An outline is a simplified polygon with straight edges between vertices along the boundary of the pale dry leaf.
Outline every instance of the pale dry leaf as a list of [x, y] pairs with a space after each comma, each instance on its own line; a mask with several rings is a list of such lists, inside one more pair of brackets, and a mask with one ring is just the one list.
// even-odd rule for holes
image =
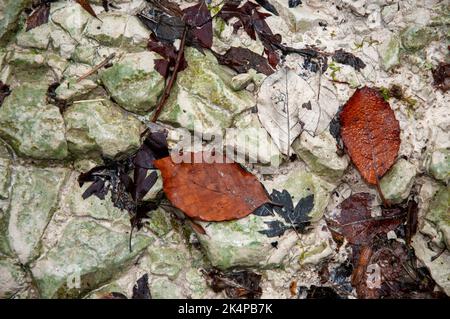
[[258, 111], [258, 115], [263, 127], [267, 130], [282, 153], [289, 156], [291, 152], [291, 143], [298, 137], [302, 130], [302, 126], [299, 117], [299, 108], [301, 107], [298, 98], [302, 93], [297, 83], [302, 80], [293, 70], [282, 69], [266, 78], [261, 87], [259, 92], [257, 101]]

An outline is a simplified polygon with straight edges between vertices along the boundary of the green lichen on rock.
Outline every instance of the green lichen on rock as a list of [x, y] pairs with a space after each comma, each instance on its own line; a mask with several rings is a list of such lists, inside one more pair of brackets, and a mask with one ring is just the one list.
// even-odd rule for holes
[[401, 32], [401, 38], [403, 46], [405, 49], [411, 52], [415, 52], [427, 46], [430, 42], [438, 39], [438, 35], [435, 29], [430, 27], [414, 25], [408, 27]]
[[313, 172], [320, 176], [331, 179], [337, 179], [341, 177], [348, 165], [349, 162], [346, 156], [340, 157], [337, 154], [337, 149], [335, 140], [327, 130], [315, 137], [311, 136], [308, 132], [304, 131], [294, 142], [292, 146], [297, 155], [304, 161]]
[[101, 80], [112, 97], [119, 105], [128, 110], [135, 113], [144, 114], [152, 109], [156, 104], [160, 95], [164, 88], [164, 79], [154, 68], [154, 61], [158, 58], [156, 54], [149, 52], [142, 52], [140, 53], [132, 53], [126, 55], [112, 66], [101, 73]]
[[400, 47], [401, 45], [400, 40], [397, 35], [392, 35], [388, 40], [381, 43], [378, 48], [378, 51], [380, 58], [381, 65], [384, 70], [387, 71], [398, 65], [400, 62]]
[[176, 278], [181, 271], [186, 265], [187, 259], [183, 252], [179, 248], [165, 247], [151, 247], [148, 249], [149, 257], [149, 267], [152, 274], [159, 275], [165, 275], [172, 280]]
[[16, 294], [21, 290], [25, 288], [27, 283], [26, 275], [18, 262], [12, 259], [8, 258], [4, 258], [0, 257], [0, 299], [7, 299], [12, 297]]
[[178, 286], [167, 278], [158, 278], [153, 281], [150, 285], [150, 291], [153, 299], [180, 299], [184, 298]]
[[433, 223], [440, 232], [442, 232], [447, 248], [450, 248], [450, 209], [449, 211], [450, 203], [450, 190], [449, 186], [440, 186], [431, 203], [428, 212], [425, 217], [425, 219]]
[[[238, 220], [218, 223], [201, 223], [206, 232], [206, 235], [198, 235], [201, 244], [209, 260], [213, 266], [222, 269], [228, 269], [234, 267], [244, 267], [275, 268], [281, 266], [287, 252], [285, 249], [278, 251], [270, 244], [274, 240], [259, 232], [267, 229], [265, 219], [254, 215], [250, 215], [246, 217]], [[284, 238], [278, 238], [279, 246], [283, 245]], [[288, 247], [291, 243], [291, 239], [288, 234], [285, 241], [289, 242]]]
[[76, 156], [82, 156], [92, 154], [101, 154], [108, 157], [114, 157], [117, 155], [130, 153], [136, 150], [140, 145], [140, 133], [144, 130], [141, 122], [133, 116], [127, 113], [108, 101], [90, 101], [74, 104], [67, 109], [64, 114], [67, 130], [66, 134], [69, 151]]
[[164, 109], [159, 118], [160, 121], [169, 123], [177, 127], [184, 127], [193, 131], [195, 123], [201, 125], [204, 132], [221, 132], [224, 128], [231, 127], [233, 116], [253, 106], [255, 103], [253, 96], [248, 92], [244, 91], [235, 92], [231, 86], [232, 73], [227, 70], [218, 64], [216, 59], [210, 52], [204, 51], [205, 55], [194, 49], [190, 48], [186, 48], [185, 55], [188, 65], [187, 69], [179, 73], [177, 82]]
[[32, 0], [4, 0], [0, 2], [0, 46], [5, 45], [17, 29], [19, 25], [20, 16], [23, 10], [31, 4]]
[[128, 246], [129, 233], [112, 230], [92, 220], [74, 219], [68, 223], [56, 245], [47, 252], [43, 257], [36, 261], [32, 269], [33, 275], [42, 298], [78, 298], [112, 279], [114, 275], [120, 272], [146, 247], [151, 243], [152, 238], [140, 234], [133, 236], [131, 253]]
[[86, 25], [91, 18], [90, 14], [77, 3], [70, 3], [54, 10], [51, 15], [51, 21], [62, 28], [64, 30], [73, 38], [80, 42], [81, 37]]
[[44, 168], [20, 166], [16, 166], [14, 183], [12, 188], [10, 205], [6, 213], [9, 219], [8, 226], [8, 234], [9, 244], [24, 265], [39, 254], [40, 244], [40, 240], [45, 229], [55, 210], [58, 200], [59, 193], [68, 171], [62, 168]]
[[172, 224], [171, 226], [169, 214], [162, 209], [161, 207], [150, 213], [149, 220], [145, 223], [145, 227], [147, 228], [153, 233], [159, 237], [162, 237], [168, 233], [172, 228]]
[[64, 122], [59, 110], [56, 106], [47, 104], [46, 97], [47, 87], [29, 84], [20, 86], [12, 91], [11, 95], [6, 98], [0, 110], [0, 137], [4, 138], [19, 154], [25, 156], [37, 159], [64, 159], [68, 154]]
[[0, 143], [0, 200], [8, 197], [8, 191], [11, 175], [11, 169], [12, 159], [8, 149], [7, 148], [1, 141]]
[[413, 184], [416, 173], [416, 169], [413, 164], [404, 159], [399, 159], [391, 168], [387, 173], [380, 181], [380, 187], [383, 194], [385, 198], [393, 203], [400, 203], [409, 196], [410, 191]]
[[446, 183], [448, 183], [450, 176], [450, 149], [439, 149], [434, 151], [431, 155], [430, 161], [428, 169], [433, 176], [433, 177]]

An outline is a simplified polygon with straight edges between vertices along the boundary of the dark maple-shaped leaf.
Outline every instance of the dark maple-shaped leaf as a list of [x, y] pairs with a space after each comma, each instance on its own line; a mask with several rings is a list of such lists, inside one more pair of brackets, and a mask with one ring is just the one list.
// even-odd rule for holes
[[400, 130], [399, 123], [395, 115], [388, 102], [385, 101], [378, 90], [366, 87], [361, 89], [357, 89], [344, 106], [340, 114], [341, 136], [344, 144], [352, 161], [364, 179], [370, 184], [377, 185], [380, 178], [386, 173], [396, 160], [400, 144]]
[[5, 84], [1, 81], [0, 82], [0, 106], [1, 106], [5, 98], [11, 94], [11, 91], [9, 86]]
[[[389, 209], [384, 209], [381, 207], [373, 207], [375, 196], [368, 193], [356, 193], [345, 200], [332, 211], [326, 218], [327, 223], [335, 238], [344, 237], [350, 244], [361, 245], [370, 245], [377, 234], [383, 233], [385, 234], [394, 229], [404, 221], [406, 214], [397, 208]], [[380, 215], [374, 217], [375, 208], [378, 210]]]
[[225, 54], [221, 55], [214, 52], [213, 53], [216, 57], [219, 63], [227, 66], [239, 73], [243, 73], [247, 72], [251, 69], [255, 69], [258, 73], [262, 73], [266, 75], [270, 75], [274, 73], [274, 69], [268, 64], [267, 59], [260, 55], [246, 48], [236, 47], [230, 47]]
[[308, 214], [311, 212], [314, 206], [314, 194], [312, 194], [300, 199], [294, 209], [292, 197], [286, 189], [281, 192], [274, 189], [270, 197], [272, 202], [264, 205], [255, 210], [253, 214], [260, 216], [265, 216], [274, 215], [274, 211], [279, 216], [284, 219], [284, 222], [276, 220], [265, 222], [269, 228], [258, 232], [270, 237], [275, 237], [283, 235], [288, 229], [293, 229], [302, 233], [304, 232], [306, 228], [310, 223], [310, 218]]
[[90, 0], [76, 0], [77, 3], [81, 5], [82, 8], [86, 11], [92, 16], [95, 18], [97, 18], [97, 16], [89, 1]]
[[268, 197], [262, 185], [255, 176], [243, 169], [239, 164], [232, 162], [222, 155], [216, 155], [217, 161], [212, 163], [201, 162], [196, 164], [193, 158], [207, 158], [210, 153], [184, 153], [185, 158], [191, 160], [188, 162], [175, 163], [171, 157], [167, 157], [154, 161], [154, 165], [160, 170], [163, 180], [164, 192], [173, 205], [182, 211], [191, 218], [206, 221], [221, 221], [237, 219], [247, 216], [260, 206], [269, 201]]
[[[155, 68], [164, 78], [168, 78], [170, 74], [170, 68], [173, 68], [175, 65], [177, 60], [178, 54], [173, 44], [169, 42], [160, 42], [153, 33], [150, 37], [148, 44], [148, 49], [157, 53], [165, 59], [159, 59], [155, 60]], [[182, 71], [187, 68], [187, 63], [185, 59], [183, 54], [180, 65], [178, 71]]]
[[216, 269], [211, 269], [207, 271], [203, 271], [204, 275], [206, 276], [208, 285], [217, 293], [224, 290], [228, 298], [236, 298], [259, 299], [262, 294], [262, 290], [260, 286], [262, 276], [251, 271], [242, 271], [222, 272]]
[[278, 16], [279, 14], [275, 7], [267, 0], [255, 0], [257, 3], [265, 9], [274, 14]]
[[361, 69], [365, 68], [366, 65], [362, 60], [351, 53], [347, 52], [342, 49], [338, 49], [340, 50], [335, 51], [332, 57], [333, 61], [343, 64], [352, 66], [355, 70], [359, 71]]
[[41, 1], [41, 2], [32, 12], [28, 17], [26, 21], [26, 31], [28, 31], [41, 25], [48, 23], [49, 16], [50, 14], [50, 10], [51, 6], [50, 3], [55, 1]]

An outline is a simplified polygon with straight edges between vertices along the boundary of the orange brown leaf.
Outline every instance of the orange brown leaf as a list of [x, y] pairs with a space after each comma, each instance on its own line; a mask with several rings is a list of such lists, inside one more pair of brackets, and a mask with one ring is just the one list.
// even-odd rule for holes
[[394, 113], [389, 104], [383, 98], [378, 90], [366, 87], [356, 90], [356, 91], [343, 107], [343, 111], [340, 115], [341, 131], [341, 136], [345, 146], [352, 161], [364, 179], [369, 183], [374, 185], [378, 184], [378, 180], [386, 173], [396, 160], [400, 144], [400, 130], [399, 123]]
[[[206, 221], [222, 221], [238, 219], [247, 216], [260, 206], [270, 201], [264, 188], [255, 176], [245, 170], [237, 163], [227, 163], [224, 156], [221, 162], [207, 163], [193, 163], [174, 163], [170, 156], [154, 161], [154, 165], [161, 171], [164, 191], [169, 200], [178, 208], [191, 218]], [[186, 153], [192, 158], [204, 154], [200, 153]]]

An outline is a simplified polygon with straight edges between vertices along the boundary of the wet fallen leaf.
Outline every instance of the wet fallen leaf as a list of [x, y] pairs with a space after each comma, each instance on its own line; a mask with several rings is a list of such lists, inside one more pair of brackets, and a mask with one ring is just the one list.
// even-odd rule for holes
[[26, 21], [26, 31], [28, 31], [41, 25], [48, 23], [48, 21], [50, 13], [50, 2], [55, 2], [53, 1], [45, 1], [45, 0], [40, 3], [28, 17]]
[[5, 84], [1, 81], [0, 82], [0, 106], [1, 106], [5, 98], [11, 94], [11, 91], [9, 86]]
[[173, 205], [181, 210], [191, 218], [206, 221], [221, 221], [237, 219], [247, 216], [260, 206], [269, 201], [268, 197], [262, 185], [255, 176], [245, 170], [237, 163], [229, 163], [223, 155], [217, 155], [220, 162], [207, 163], [203, 161], [195, 163], [194, 157], [206, 158], [210, 154], [204, 153], [184, 153], [185, 158], [190, 159], [189, 162], [174, 163], [172, 157], [167, 157], [154, 161], [154, 165], [160, 170], [163, 180], [164, 192]]
[[141, 278], [139, 278], [133, 288], [133, 292], [132, 299], [152, 299], [148, 284], [148, 274], [144, 274]]
[[213, 52], [217, 59], [220, 64], [228, 66], [234, 70], [239, 73], [243, 73], [247, 72], [251, 69], [255, 69], [258, 73], [262, 73], [266, 75], [270, 75], [274, 73], [274, 69], [268, 64], [267, 59], [260, 55], [246, 48], [238, 47], [230, 47], [225, 54], [221, 55]]
[[361, 89], [357, 89], [344, 106], [342, 112], [340, 113], [341, 137], [351, 159], [362, 176], [369, 184], [377, 185], [380, 178], [386, 173], [396, 160], [400, 144], [400, 130], [399, 123], [394, 113], [389, 104], [384, 100], [379, 91], [368, 87], [365, 87]]
[[207, 278], [207, 282], [214, 292], [220, 292], [225, 290], [227, 297], [232, 298], [238, 298], [257, 299], [261, 298], [262, 290], [260, 286], [261, 279], [261, 275], [255, 273], [250, 271], [236, 271], [224, 273], [216, 269], [212, 269], [204, 272], [204, 274]]
[[433, 85], [435, 86], [444, 92], [447, 92], [450, 88], [450, 64], [448, 63], [441, 62], [436, 69], [433, 70], [432, 73], [434, 81]]
[[406, 214], [398, 208], [388, 209], [384, 209], [380, 206], [374, 205], [375, 196], [368, 193], [356, 193], [346, 199], [326, 216], [326, 220], [329, 228], [332, 233], [334, 238], [344, 237], [350, 244], [363, 245], [370, 245], [373, 239], [377, 234], [381, 233], [385, 234], [394, 229], [404, 221]]
[[334, 289], [330, 287], [326, 287], [311, 285], [309, 288], [304, 286], [301, 286], [298, 288], [299, 292], [299, 298], [302, 299], [344, 299], [346, 298], [340, 296]]
[[77, 3], [81, 5], [84, 10], [86, 10], [89, 14], [95, 18], [97, 18], [97, 16], [89, 1], [90, 0], [76, 0]]
[[197, 4], [189, 7], [183, 10], [183, 21], [188, 25], [189, 29], [187, 36], [187, 45], [195, 47], [200, 49], [201, 47], [206, 48], [211, 48], [213, 41], [213, 27], [211, 15], [207, 5], [204, 1], [201, 1]]

